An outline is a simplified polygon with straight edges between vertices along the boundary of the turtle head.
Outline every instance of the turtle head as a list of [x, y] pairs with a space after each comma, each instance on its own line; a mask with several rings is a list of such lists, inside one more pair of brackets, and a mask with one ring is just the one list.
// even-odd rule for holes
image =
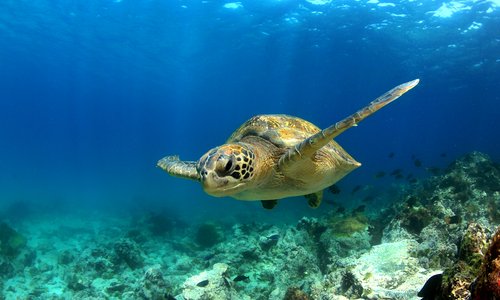
[[233, 195], [247, 188], [255, 173], [255, 155], [248, 145], [236, 144], [226, 144], [210, 150], [200, 158], [197, 167], [198, 174], [204, 190], [208, 194], [219, 197]]

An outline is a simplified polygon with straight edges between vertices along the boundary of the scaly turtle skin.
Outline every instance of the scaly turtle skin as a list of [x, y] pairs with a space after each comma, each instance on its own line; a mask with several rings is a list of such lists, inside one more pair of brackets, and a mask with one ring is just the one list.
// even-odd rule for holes
[[251, 118], [233, 133], [224, 145], [211, 149], [197, 161], [180, 161], [178, 156], [167, 156], [158, 161], [157, 165], [171, 175], [201, 182], [205, 192], [216, 197], [229, 196], [239, 200], [261, 200], [264, 207], [269, 209], [274, 207], [279, 199], [294, 196], [305, 195], [311, 207], [317, 207], [321, 204], [323, 189], [330, 186], [361, 165], [356, 161], [339, 145], [333, 139], [347, 129], [353, 126], [394, 100], [418, 84], [420, 80], [416, 79], [393, 88], [354, 114], [322, 130], [311, 123], [296, 117], [284, 115], [259, 115]]

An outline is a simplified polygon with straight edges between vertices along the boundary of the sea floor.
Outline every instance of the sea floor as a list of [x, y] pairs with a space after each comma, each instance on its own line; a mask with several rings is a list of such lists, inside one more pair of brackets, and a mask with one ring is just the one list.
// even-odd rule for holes
[[[166, 232], [153, 232], [146, 224], [158, 216], [144, 216], [144, 220], [137, 220], [99, 215], [89, 216], [43, 216], [17, 224], [16, 231], [27, 237], [27, 244], [18, 256], [12, 260], [13, 266], [4, 276], [3, 295], [4, 299], [171, 299], [177, 295], [176, 299], [282, 299], [290, 286], [321, 294], [337, 286], [336, 281], [343, 282], [345, 294], [362, 296], [362, 290], [371, 289], [403, 299], [417, 299], [416, 294], [426, 280], [435, 271], [419, 267], [416, 259], [409, 254], [416, 246], [416, 241], [404, 240], [370, 247], [368, 230], [356, 231], [350, 236], [338, 236], [329, 241], [316, 241], [322, 237], [313, 231], [330, 230], [315, 228], [321, 226], [317, 220], [304, 218], [298, 224], [275, 226], [271, 224], [233, 224], [207, 223], [179, 228], [171, 228]], [[357, 289], [354, 277], [352, 283], [347, 283], [344, 276], [360, 276], [365, 279], [365, 287], [357, 292], [348, 289]], [[337, 297], [331, 299], [342, 299], [341, 286]], [[319, 244], [326, 246], [330, 249], [319, 249]], [[344, 274], [348, 269], [351, 275]], [[388, 284], [395, 288], [388, 289]]]
[[262, 299], [422, 299], [417, 294], [431, 276], [445, 271], [464, 258], [460, 256], [465, 246], [461, 242], [472, 227], [484, 232], [483, 247], [500, 223], [500, 214], [496, 209], [500, 204], [500, 168], [483, 154], [473, 153], [453, 163], [445, 172], [414, 184], [399, 201], [380, 211], [374, 212], [368, 207], [344, 210], [340, 208], [318, 217], [304, 217], [294, 223], [250, 222], [242, 223], [220, 220], [192, 223], [160, 213], [144, 213], [126, 216], [97, 213], [47, 214], [3, 222], [0, 239], [0, 280], [1, 299]]

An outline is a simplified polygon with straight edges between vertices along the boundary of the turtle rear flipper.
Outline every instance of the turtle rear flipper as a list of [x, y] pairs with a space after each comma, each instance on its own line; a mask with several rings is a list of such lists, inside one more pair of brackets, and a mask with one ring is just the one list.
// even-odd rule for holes
[[306, 198], [309, 206], [312, 208], [315, 208], [319, 207], [322, 201], [323, 197], [323, 190], [319, 191], [318, 192], [305, 195]]
[[180, 161], [179, 156], [167, 156], [161, 159], [157, 162], [157, 166], [159, 167], [168, 173], [173, 176], [199, 181], [200, 177], [198, 172], [196, 168], [197, 162], [193, 161]]
[[278, 200], [274, 199], [276, 200], [262, 200], [261, 203], [263, 207], [263, 208], [268, 209], [272, 209], [278, 204]]
[[414, 87], [419, 83], [419, 78], [397, 86], [379, 97], [373, 101], [367, 106], [346, 118], [319, 132], [313, 135], [291, 148], [280, 157], [278, 164], [279, 169], [285, 170], [291, 165], [303, 158], [310, 157], [318, 150], [330, 142], [334, 138], [351, 127], [356, 126], [360, 122], [381, 108], [395, 100]]

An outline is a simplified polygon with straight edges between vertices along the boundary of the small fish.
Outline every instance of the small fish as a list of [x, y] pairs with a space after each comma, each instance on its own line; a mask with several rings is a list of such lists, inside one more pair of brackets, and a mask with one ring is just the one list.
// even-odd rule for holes
[[336, 184], [334, 184], [332, 185], [327, 189], [333, 194], [338, 194], [340, 193], [340, 189]]
[[427, 170], [426, 171], [430, 172], [433, 175], [439, 175], [441, 171], [439, 167], [429, 167], [425, 169]]
[[362, 202], [369, 203], [373, 201], [374, 200], [374, 196], [370, 195], [367, 196], [362, 199]]
[[351, 193], [352, 194], [354, 194], [361, 189], [361, 185], [358, 185], [354, 187]]
[[221, 277], [223, 278], [224, 284], [228, 289], [229, 287], [230, 289], [231, 285], [229, 281], [225, 276]]
[[418, 159], [415, 159], [414, 162], [415, 167], [421, 167], [422, 166], [422, 162]]
[[444, 152], [440, 154], [440, 157], [444, 157], [443, 158], [447, 156], [447, 153]]
[[338, 204], [334, 201], [329, 199], [323, 199], [323, 202], [330, 205], [334, 206]]
[[391, 176], [395, 176], [396, 175], [401, 174], [402, 170], [402, 169], [399, 168], [394, 170], [390, 173]]
[[455, 215], [450, 217], [449, 218], [449, 223], [452, 224], [456, 224], [460, 223], [461, 219], [461, 217], [457, 215]]
[[196, 284], [198, 287], [205, 287], [209, 284], [209, 280], [203, 280]]
[[279, 240], [280, 235], [278, 233], [274, 233], [266, 237], [269, 240], [275, 241]]
[[441, 274], [438, 274], [431, 276], [426, 282], [422, 288], [418, 293], [417, 296], [422, 297], [423, 297], [422, 300], [429, 300], [434, 299], [440, 294], [443, 275]]
[[249, 277], [242, 274], [243, 275], [237, 275], [233, 280], [234, 282], [245, 281], [249, 279]]
[[390, 152], [388, 155], [389, 158], [394, 158], [395, 154], [394, 152]]
[[381, 178], [385, 176], [387, 174], [383, 171], [380, 171], [376, 173], [374, 177], [377, 178]]
[[365, 211], [366, 206], [365, 205], [361, 205], [359, 206], [353, 210], [353, 213], [360, 213]]
[[212, 254], [205, 255], [203, 258], [203, 260], [207, 261], [215, 257], [216, 255], [216, 253], [210, 253]]

